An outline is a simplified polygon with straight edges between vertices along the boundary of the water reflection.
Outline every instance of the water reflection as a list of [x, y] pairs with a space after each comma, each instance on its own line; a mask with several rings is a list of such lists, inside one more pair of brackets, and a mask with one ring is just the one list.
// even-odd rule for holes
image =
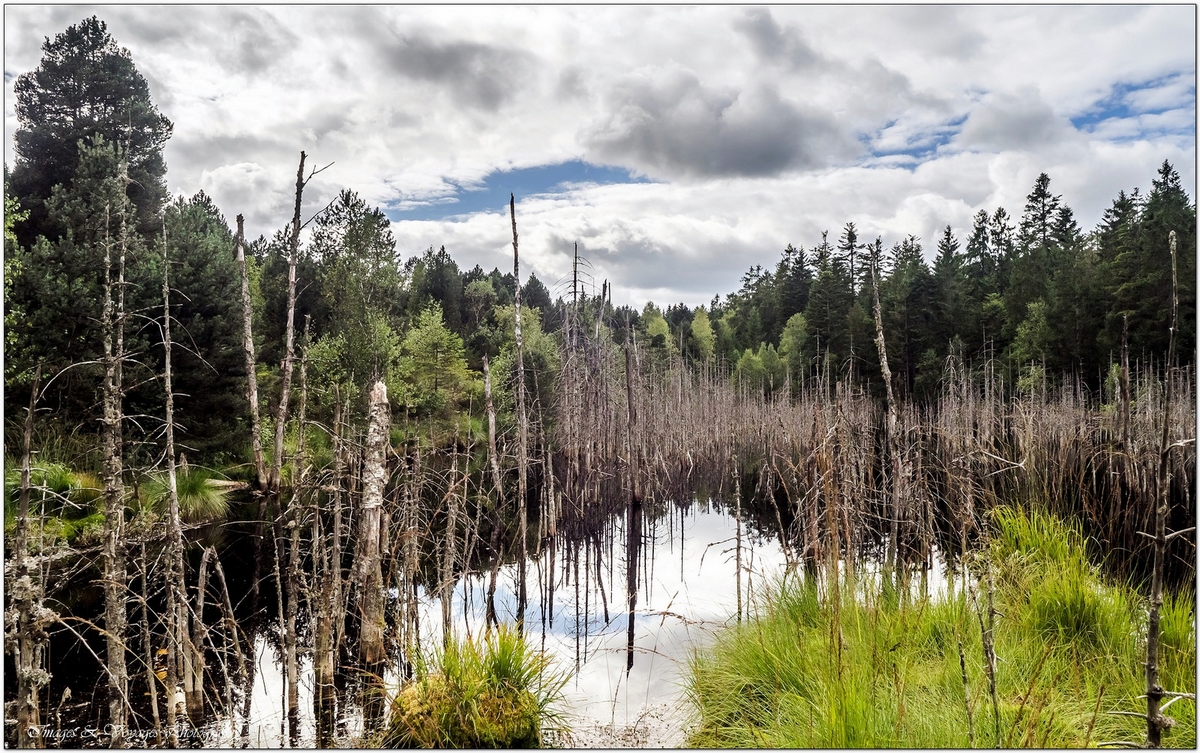
[[[561, 668], [575, 673], [566, 690], [570, 723], [576, 730], [576, 744], [588, 742], [597, 727], [631, 728], [667, 711], [672, 738], [649, 742], [670, 745], [681, 744], [685, 711], [676, 707], [682, 696], [681, 680], [690, 652], [708, 640], [714, 631], [736, 620], [737, 573], [734, 558], [736, 523], [731, 516], [707, 506], [693, 505], [645, 525], [634, 634], [634, 661], [627, 673], [627, 590], [621, 554], [612, 558], [603, 550], [598, 579], [594, 551], [566, 552], [560, 546], [552, 598], [544, 581], [549, 571], [549, 551], [531, 562], [531, 599], [524, 618], [529, 639], [540, 643]], [[743, 587], [750, 597], [783, 571], [787, 561], [777, 541], [743, 534]], [[453, 629], [459, 637], [478, 634], [483, 630], [487, 577], [477, 574], [459, 581], [453, 595]], [[503, 567], [496, 594], [497, 610], [502, 620], [516, 622], [516, 566]], [[423, 600], [421, 635], [441, 639], [441, 599]], [[578, 602], [574, 582], [572, 556], [578, 556], [580, 581]], [[623, 531], [618, 530], [614, 539], [624, 540]], [[600, 741], [609, 748], [618, 740]]]
[[[627, 592], [623, 554], [601, 544], [599, 568], [596, 543], [575, 550], [567, 543], [557, 545], [553, 583], [549, 578], [551, 551], [545, 548], [527, 567], [530, 597], [525, 616], [527, 638], [550, 653], [558, 668], [573, 674], [565, 689], [566, 721], [573, 734], [559, 741], [583, 747], [675, 747], [683, 742], [688, 711], [682, 706], [682, 679], [691, 651], [707, 642], [715, 631], [736, 621], [737, 577], [734, 554], [737, 527], [733, 517], [705, 503], [683, 506], [644, 524], [632, 668], [626, 671]], [[286, 689], [277, 651], [263, 636], [256, 639], [256, 666], [247, 740], [232, 732], [229, 719], [211, 721], [207, 745], [262, 747], [287, 746]], [[743, 596], [748, 602], [784, 570], [786, 559], [777, 540], [753, 534], [743, 526]], [[460, 578], [451, 597], [452, 631], [459, 637], [479, 637], [485, 630], [487, 572]], [[420, 590], [419, 636], [423, 650], [442, 645], [442, 605], [439, 596]], [[311, 662], [306, 656], [300, 664], [300, 747], [315, 746], [315, 723], [312, 717], [313, 678]], [[517, 622], [517, 565], [502, 566], [496, 592], [496, 609], [501, 622]], [[346, 708], [337, 736], [344, 741], [363, 734], [360, 709]], [[609, 541], [624, 542], [624, 516], [615, 517]], [[393, 691], [399, 684], [399, 676], [393, 672], [384, 682]], [[575, 556], [578, 560], [579, 589], [575, 589]]]

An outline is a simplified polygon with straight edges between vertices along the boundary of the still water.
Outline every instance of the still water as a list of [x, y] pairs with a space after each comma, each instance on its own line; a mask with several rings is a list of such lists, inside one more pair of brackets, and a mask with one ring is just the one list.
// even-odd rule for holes
[[[583, 747], [676, 747], [683, 743], [689, 721], [682, 685], [689, 656], [718, 630], [738, 620], [737, 521], [730, 515], [703, 502], [674, 508], [669, 515], [645, 521], [636, 609], [632, 668], [627, 671], [628, 598], [622, 547], [602, 547], [598, 580], [595, 550], [579, 553], [579, 589], [576, 597], [573, 564], [559, 546], [551, 583], [551, 552], [544, 551], [527, 565], [529, 602], [525, 617], [527, 639], [553, 657], [556, 668], [570, 674], [562, 709], [569, 733], [552, 741], [555, 745]], [[282, 747], [287, 745], [284, 681], [275, 651], [261, 637], [256, 645], [258, 662], [251, 704], [249, 746]], [[743, 618], [758, 593], [785, 570], [786, 560], [778, 539], [764, 537], [741, 526]], [[453, 631], [461, 638], [483, 633], [488, 573], [461, 577], [451, 598]], [[517, 567], [511, 564], [500, 569], [496, 593], [497, 614], [502, 622], [516, 622]], [[441, 599], [422, 594], [420, 635], [423, 648], [442, 644]], [[300, 707], [303, 712], [299, 745], [310, 748], [315, 743], [311, 667], [301, 667]], [[215, 720], [208, 729], [208, 744], [231, 743], [230, 720]], [[350, 715], [338, 737], [349, 740], [361, 732], [361, 719]], [[617, 519], [615, 541], [623, 541], [623, 520]], [[400, 680], [390, 676], [386, 683], [393, 692]]]

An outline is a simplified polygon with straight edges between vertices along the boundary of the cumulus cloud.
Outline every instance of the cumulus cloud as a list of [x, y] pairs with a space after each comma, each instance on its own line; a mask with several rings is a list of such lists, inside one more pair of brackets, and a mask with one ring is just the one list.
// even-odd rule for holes
[[638, 75], [616, 82], [607, 94], [604, 115], [583, 132], [582, 141], [602, 160], [625, 165], [655, 176], [670, 177], [754, 176], [779, 174], [787, 170], [813, 168], [853, 156], [859, 147], [828, 113], [802, 108], [799, 104], [782, 99], [776, 89], [764, 83], [742, 91], [718, 90], [705, 86], [694, 73], [672, 69], [657, 76]]
[[[271, 233], [289, 221], [298, 151], [307, 150], [311, 166], [335, 163], [305, 190], [306, 218], [345, 186], [389, 210], [446, 201], [497, 171], [578, 161], [619, 166], [657, 180], [648, 184], [569, 186], [551, 195], [517, 198], [523, 256], [548, 286], [568, 272], [573, 242], [617, 285], [617, 300], [701, 303], [735, 288], [748, 265], [773, 265], [786, 243], [811, 246], [853, 220], [864, 237], [881, 235], [887, 245], [912, 232], [929, 248], [947, 222], [963, 237], [974, 211], [1002, 206], [1017, 216], [1037, 174], [1046, 170], [1085, 228], [1093, 226], [1119, 189], [1146, 188], [1163, 158], [1173, 161], [1187, 186], [1195, 185], [1195, 13], [1186, 6], [922, 7], [779, 6], [767, 9], [716, 7], [361, 7], [109, 6], [99, 8], [30, 5], [5, 8], [5, 157], [13, 162], [13, 80], [38, 64], [41, 40], [96, 12], [131, 55], [176, 131], [166, 149], [169, 188], [186, 196], [205, 189], [229, 217], [244, 213], [249, 234]], [[449, 220], [394, 223], [403, 256], [445, 244], [463, 266], [505, 267], [512, 262], [508, 218], [495, 210]]]
[[988, 96], [967, 118], [959, 135], [958, 144], [966, 148], [1000, 151], [1013, 149], [1018, 150], [1052, 145], [1068, 136], [1072, 129], [1067, 119], [1057, 114], [1033, 87], [1017, 92], [999, 92]]
[[383, 59], [392, 71], [401, 75], [447, 87], [456, 104], [493, 111], [512, 98], [534, 63], [533, 57], [522, 51], [465, 41], [436, 41], [422, 35], [400, 35], [395, 36], [394, 44], [387, 45], [381, 50]]
[[743, 16], [735, 18], [732, 23], [733, 28], [746, 36], [761, 59], [774, 62], [783, 61], [796, 68], [803, 68], [824, 62], [821, 56], [794, 30], [785, 30], [775, 19], [769, 8], [752, 8], [746, 9]]

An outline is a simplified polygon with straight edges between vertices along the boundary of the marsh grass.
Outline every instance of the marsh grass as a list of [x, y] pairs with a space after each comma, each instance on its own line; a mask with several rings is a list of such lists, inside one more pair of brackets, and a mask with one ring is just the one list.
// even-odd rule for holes
[[[32, 524], [40, 529], [40, 535], [34, 538], [47, 537], [47, 543], [58, 541], [83, 545], [97, 538], [103, 523], [103, 514], [98, 510], [103, 486], [95, 474], [73, 470], [64, 464], [51, 462], [33, 462], [30, 471], [30, 509], [35, 518]], [[20, 463], [10, 458], [5, 458], [5, 485], [4, 522], [6, 535], [14, 530], [19, 505], [20, 485]]]
[[[190, 523], [201, 523], [223, 518], [228, 514], [229, 506], [226, 489], [214, 483], [215, 475], [210, 469], [191, 468], [186, 470], [181, 469], [177, 472], [176, 481], [180, 515], [183, 521]], [[147, 504], [158, 514], [166, 514], [169, 502], [169, 491], [167, 475], [163, 472], [150, 475], [140, 491], [143, 497], [142, 503]]]
[[[844, 582], [837, 598], [823, 598], [815, 586], [792, 576], [778, 582], [764, 600], [759, 618], [727, 630], [712, 648], [693, 657], [686, 689], [699, 721], [688, 743], [698, 747], [1078, 747], [1116, 740], [1140, 740], [1144, 734], [1145, 718], [1109, 712], [1144, 712], [1145, 605], [1126, 584], [1107, 582], [1087, 559], [1080, 530], [1043, 513], [1001, 509], [992, 518], [992, 542], [972, 563], [976, 573], [991, 567], [995, 585], [998, 707], [994, 712], [987, 686], [977, 605], [986, 603], [982, 592], [973, 601], [960, 584], [938, 599], [898, 595], [873, 578]], [[1196, 663], [1194, 603], [1188, 596], [1171, 595], [1163, 608], [1163, 676], [1169, 690], [1193, 692]], [[1195, 747], [1195, 702], [1182, 698], [1168, 710], [1178, 723], [1163, 740], [1171, 747]]]
[[534, 648], [513, 628], [502, 626], [480, 640], [453, 641], [429, 657], [417, 656], [414, 660], [414, 679], [402, 688], [393, 702], [388, 728], [382, 742], [385, 746], [417, 748], [541, 748], [544, 734], [562, 724], [558, 708], [567, 676], [555, 670], [547, 656]]

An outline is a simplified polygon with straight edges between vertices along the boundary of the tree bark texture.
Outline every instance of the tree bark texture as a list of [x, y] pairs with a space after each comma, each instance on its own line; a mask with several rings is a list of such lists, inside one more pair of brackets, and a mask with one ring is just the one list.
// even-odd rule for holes
[[518, 419], [518, 487], [517, 502], [519, 551], [518, 570], [518, 631], [523, 632], [527, 600], [526, 569], [527, 547], [528, 419], [526, 411], [520, 289], [518, 238], [515, 216], [515, 196], [510, 193], [510, 213], [513, 236], [515, 290], [514, 300], [515, 314], [515, 326], [514, 333], [517, 371], [515, 387]]
[[293, 373], [295, 332], [296, 274], [298, 258], [299, 235], [301, 227], [301, 206], [304, 184], [304, 167], [306, 155], [302, 150], [297, 173], [293, 219], [289, 244], [288, 298], [285, 332], [285, 355], [281, 367], [281, 396], [276, 418], [271, 488], [277, 492], [280, 488], [284, 447], [284, 442]]
[[1169, 724], [1160, 711], [1161, 701], [1165, 694], [1159, 675], [1160, 613], [1163, 600], [1163, 582], [1168, 540], [1166, 526], [1169, 515], [1171, 475], [1168, 462], [1170, 451], [1170, 419], [1172, 390], [1172, 372], [1175, 350], [1175, 336], [1177, 327], [1178, 287], [1176, 253], [1176, 234], [1173, 229], [1169, 235], [1172, 270], [1171, 317], [1168, 351], [1164, 377], [1163, 419], [1159, 455], [1159, 464], [1156, 476], [1156, 507], [1153, 564], [1147, 635], [1146, 683], [1147, 711], [1147, 746], [1153, 748], [1161, 747], [1162, 732]]
[[370, 392], [369, 419], [363, 467], [363, 487], [357, 563], [361, 625], [360, 641], [362, 657], [368, 666], [378, 665], [386, 659], [384, 639], [384, 600], [381, 558], [382, 554], [381, 536], [384, 491], [387, 481], [386, 455], [389, 443], [390, 414], [386, 387], [382, 381], [377, 381]]
[[30, 557], [29, 544], [29, 515], [33, 419], [40, 382], [41, 368], [40, 363], [35, 372], [24, 428], [19, 504], [16, 528], [13, 579], [8, 582], [9, 593], [14, 610], [16, 640], [8, 645], [13, 654], [17, 681], [16, 716], [16, 745], [21, 748], [43, 748], [40, 719], [39, 690], [51, 679], [42, 667], [48, 637], [44, 625], [53, 615], [42, 605], [40, 576]]
[[[107, 228], [110, 218], [110, 207], [106, 207], [105, 276], [102, 324], [104, 356], [102, 440], [102, 468], [105, 509], [103, 561], [104, 565], [104, 590], [109, 719], [112, 731], [110, 742], [111, 747], [123, 747], [128, 689], [124, 640], [126, 624], [126, 570], [124, 552], [124, 500], [122, 447], [123, 395], [121, 364], [124, 356], [122, 331], [125, 323], [124, 300], [114, 301], [111, 254], [112, 246], [107, 237]], [[121, 211], [119, 268], [116, 288], [123, 289], [126, 240], [126, 224]]]
[[264, 490], [267, 483], [267, 475], [263, 456], [256, 370], [256, 359], [252, 328], [253, 310], [249, 284], [249, 278], [244, 247], [244, 224], [243, 215], [239, 214], [236, 219], [237, 225], [237, 233], [235, 241], [236, 255], [241, 277], [241, 293], [243, 324], [243, 352], [247, 377], [246, 395], [250, 410], [252, 426], [252, 442], [258, 486], [259, 490]]

